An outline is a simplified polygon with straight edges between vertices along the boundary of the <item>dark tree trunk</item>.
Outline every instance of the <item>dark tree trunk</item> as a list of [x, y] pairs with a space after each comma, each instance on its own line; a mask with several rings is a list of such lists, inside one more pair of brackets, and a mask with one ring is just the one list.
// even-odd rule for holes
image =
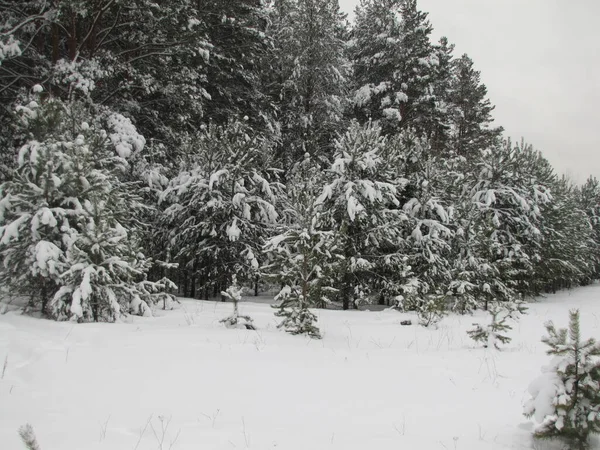
[[41, 293], [41, 312], [42, 316], [46, 316], [46, 310], [48, 301], [48, 297], [47, 286], [46, 282], [42, 280]]
[[52, 26], [52, 63], [54, 64], [58, 61], [59, 57], [59, 28], [58, 26], [55, 22]]
[[342, 304], [343, 310], [348, 310], [350, 307], [350, 301], [353, 294], [352, 283], [352, 274], [348, 272], [343, 274], [342, 289]]
[[182, 293], [184, 297], [188, 297], [187, 284], [188, 284], [187, 275], [187, 271], [184, 267], [184, 269], [180, 270], [180, 292]]
[[71, 20], [71, 30], [70, 34], [68, 38], [68, 47], [69, 59], [74, 62], [77, 52], [77, 38], [76, 21], [76, 17], [75, 13], [72, 13]]
[[194, 273], [191, 277], [190, 284], [190, 298], [195, 298], [196, 292], [196, 279]]

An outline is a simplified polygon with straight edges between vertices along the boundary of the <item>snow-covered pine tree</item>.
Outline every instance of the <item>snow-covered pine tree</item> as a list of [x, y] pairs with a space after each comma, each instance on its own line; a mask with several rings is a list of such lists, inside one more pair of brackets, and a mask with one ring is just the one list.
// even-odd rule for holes
[[356, 11], [356, 17], [351, 48], [355, 88], [354, 103], [356, 117], [362, 122], [369, 120], [381, 120], [385, 134], [410, 126], [420, 134], [430, 136], [437, 128], [436, 100], [434, 93], [434, 85], [439, 59], [430, 41], [432, 27], [427, 18], [427, 14], [417, 9], [417, 0], [362, 0]]
[[[19, 51], [8, 54], [2, 66], [3, 79], [0, 114], [0, 147], [5, 148], [20, 147], [26, 140], [12, 124], [11, 110], [14, 102], [22, 103], [26, 92], [36, 83], [42, 84], [46, 92], [67, 102], [73, 89], [84, 90], [92, 103], [101, 104], [131, 119], [140, 133], [146, 138], [146, 146], [129, 159], [128, 181], [143, 180], [148, 186], [139, 188], [143, 202], [150, 207], [144, 210], [142, 221], [153, 221], [156, 202], [155, 192], [178, 165], [179, 160], [199, 122], [205, 117], [205, 104], [211, 100], [207, 89], [207, 69], [214, 47], [207, 37], [207, 3], [190, 0], [173, 0], [162, 4], [149, 0], [139, 0], [125, 5], [120, 1], [83, 0], [60, 2], [27, 0], [0, 4], [0, 37], [9, 32], [20, 44]], [[10, 178], [17, 161], [10, 152], [0, 152], [0, 181]], [[167, 253], [160, 243], [149, 234], [142, 240], [144, 253], [166, 258]], [[152, 277], [161, 277], [159, 271]]]
[[480, 80], [480, 73], [473, 68], [473, 61], [466, 54], [452, 62], [451, 66], [452, 74], [446, 95], [449, 108], [448, 122], [450, 126], [449, 135], [451, 148], [459, 155], [471, 159], [477, 156], [480, 151], [494, 147], [498, 141], [503, 130], [501, 127], [492, 127], [493, 120], [491, 113], [495, 108], [487, 98], [487, 88]]
[[410, 309], [424, 307], [428, 312], [428, 316], [433, 317], [431, 313], [443, 305], [443, 299], [438, 297], [444, 297], [450, 277], [448, 256], [452, 234], [451, 227], [453, 208], [446, 201], [446, 188], [450, 175], [443, 159], [433, 156], [429, 141], [407, 129], [403, 134], [392, 140], [393, 145], [399, 146], [404, 155], [405, 173], [408, 183], [404, 192], [402, 209], [407, 218], [399, 224], [406, 232], [408, 246], [405, 250], [411, 270], [417, 281], [415, 290], [403, 299], [401, 307]]
[[[92, 80], [94, 88], [90, 94], [93, 100], [135, 119], [136, 126], [147, 139], [154, 159], [166, 164], [180, 146], [179, 136], [190, 132], [204, 113], [204, 105], [209, 97], [206, 88], [206, 71], [211, 45], [207, 40], [203, 12], [197, 2], [189, 0], [174, 0], [161, 5], [149, 0], [140, 0], [123, 7], [120, 1], [79, 0], [75, 2], [48, 2], [37, 0], [16, 1], [0, 4], [0, 35], [10, 32], [21, 45], [18, 53], [3, 63], [6, 80], [6, 88], [0, 101], [9, 106], [27, 89], [40, 82], [53, 96], [65, 99], [69, 92], [57, 77], [57, 67], [74, 66], [69, 75], [74, 83], [89, 84], [90, 77], [78, 67], [83, 63], [103, 73], [101, 79]], [[158, 143], [170, 148], [171, 152], [166, 152]], [[1, 118], [6, 110], [0, 110]]]
[[585, 212], [592, 229], [592, 234], [593, 244], [591, 247], [592, 257], [590, 262], [592, 265], [592, 272], [589, 278], [582, 280], [585, 285], [593, 280], [600, 278], [600, 184], [595, 177], [590, 176], [582, 186], [577, 190], [578, 195], [578, 202], [579, 208]]
[[29, 138], [19, 150], [19, 168], [12, 181], [2, 184], [0, 206], [0, 252], [3, 256], [3, 265], [0, 269], [3, 284], [11, 287], [17, 292], [26, 292], [41, 303], [42, 312], [59, 319], [74, 319], [80, 321], [116, 320], [123, 311], [148, 315], [155, 297], [172, 285], [166, 280], [159, 283], [148, 282], [145, 278], [150, 262], [140, 251], [135, 213], [143, 208], [132, 187], [122, 181], [131, 154], [142, 149], [145, 141], [128, 119], [121, 115], [74, 98], [68, 103], [52, 98], [40, 100], [41, 86], [34, 86], [34, 95], [38, 98], [16, 108], [21, 117], [22, 133]]
[[376, 262], [385, 256], [380, 256], [378, 250], [383, 244], [396, 237], [396, 232], [393, 225], [399, 222], [398, 216], [403, 214], [399, 207], [398, 193], [404, 186], [405, 180], [397, 177], [383, 157], [386, 150], [386, 139], [382, 137], [380, 127], [370, 122], [362, 126], [353, 120], [348, 130], [337, 142], [333, 163], [327, 172], [327, 181], [316, 203], [322, 207], [323, 229], [333, 231], [340, 252], [344, 259], [340, 266], [338, 286], [343, 307], [347, 309], [358, 300], [366, 300], [373, 295], [373, 288], [376, 275], [374, 271]]
[[451, 309], [462, 314], [469, 313], [478, 308], [483, 307], [487, 309], [488, 303], [496, 301], [513, 301], [517, 299], [516, 291], [505, 284], [500, 275], [499, 267], [491, 263], [489, 255], [488, 242], [483, 236], [492, 232], [489, 220], [483, 220], [481, 207], [472, 198], [473, 193], [472, 188], [477, 183], [478, 175], [474, 173], [472, 164], [464, 157], [454, 157], [450, 162], [454, 167], [453, 172], [455, 176], [451, 177], [448, 191], [454, 210], [455, 230], [451, 244], [450, 258], [451, 264], [451, 270], [449, 290], [455, 298]]
[[282, 137], [278, 158], [287, 170], [302, 159], [307, 151], [313, 158], [328, 161], [332, 153], [333, 141], [343, 122], [343, 115], [346, 107], [350, 65], [344, 54], [346, 47], [341, 35], [344, 29], [343, 16], [339, 10], [338, 0], [286, 0], [274, 2], [271, 11], [271, 24], [267, 32], [273, 41], [273, 69], [269, 75], [273, 101], [278, 107]]
[[248, 117], [249, 123], [259, 131], [264, 131], [266, 126], [271, 125], [272, 105], [261, 82], [261, 65], [270, 66], [270, 40], [265, 31], [268, 18], [265, 0], [231, 0], [227, 1], [211, 0], [199, 3], [195, 1], [191, 2], [198, 5], [198, 17], [206, 23], [206, 34], [211, 45], [206, 78], [206, 89], [211, 99], [206, 105], [205, 117], [211, 122], [223, 125], [227, 124], [233, 117]]
[[283, 287], [275, 298], [278, 302], [276, 315], [284, 318], [279, 327], [293, 334], [307, 334], [312, 337], [319, 338], [320, 332], [316, 324], [317, 318], [308, 308], [313, 307], [324, 307], [335, 297], [337, 290], [331, 285], [335, 278], [336, 268], [340, 263], [334, 231], [322, 229], [320, 207], [315, 203], [322, 188], [323, 180], [318, 167], [307, 154], [302, 162], [296, 165], [290, 176], [284, 210], [286, 214], [286, 221], [278, 227], [277, 234], [267, 241], [264, 249], [270, 260], [262, 270]]
[[502, 280], [499, 267], [491, 263], [484, 235], [493, 231], [488, 225], [481, 222], [479, 208], [471, 203], [470, 199], [465, 199], [465, 201], [458, 204], [455, 211], [456, 229], [452, 242], [451, 259], [452, 263], [449, 290], [454, 297], [453, 310], [462, 314], [469, 313], [476, 309], [481, 308], [487, 309], [491, 301], [507, 301], [512, 302], [518, 300], [518, 294]]
[[191, 292], [193, 297], [197, 280], [204, 289], [204, 297], [223, 291], [229, 286], [232, 275], [236, 274], [241, 284], [254, 279], [258, 273], [262, 246], [278, 216], [276, 208], [281, 185], [275, 181], [277, 172], [270, 169], [271, 148], [265, 138], [251, 131], [245, 123], [233, 122], [224, 126], [210, 125], [198, 134], [196, 145], [196, 155], [190, 155], [190, 159], [161, 195], [161, 202], [166, 208], [160, 220], [173, 257], [190, 276], [192, 285]]
[[531, 148], [523, 143], [514, 146], [509, 140], [501, 145], [483, 152], [476, 161], [477, 177], [471, 184], [470, 196], [477, 207], [474, 227], [477, 252], [480, 262], [489, 264], [492, 270], [487, 272], [499, 281], [487, 284], [486, 289], [501, 292], [504, 286], [524, 295], [535, 293], [532, 276], [535, 264], [540, 261], [540, 249], [543, 241], [541, 232], [539, 228], [542, 215], [542, 206], [548, 204], [553, 200], [548, 186], [544, 185], [544, 180], [535, 176], [536, 154]]
[[25, 105], [18, 105], [15, 112], [23, 133], [30, 131], [30, 139], [17, 151], [6, 153], [18, 154], [19, 167], [10, 180], [3, 183], [0, 187], [0, 252], [2, 259], [0, 270], [0, 284], [11, 289], [16, 295], [26, 295], [30, 297], [30, 306], [41, 304], [42, 312], [46, 314], [48, 303], [60, 285], [60, 276], [66, 266], [63, 242], [67, 236], [62, 225], [69, 220], [63, 201], [72, 193], [64, 191], [64, 184], [58, 175], [67, 171], [71, 161], [65, 151], [67, 146], [47, 144], [48, 136], [53, 134], [57, 125], [61, 126], [62, 106], [61, 102], [49, 102], [41, 109], [39, 95], [43, 88], [36, 86], [29, 102]]
[[552, 321], [546, 324], [547, 335], [541, 340], [550, 347], [547, 353], [554, 357], [549, 365], [542, 369], [543, 374], [531, 383], [528, 390], [532, 398], [525, 403], [524, 414], [528, 417], [534, 417], [538, 424], [534, 430], [535, 436], [539, 438], [563, 437], [575, 443], [581, 448], [585, 448], [589, 435], [600, 433], [600, 346], [593, 338], [582, 342], [581, 337], [578, 309], [570, 312], [569, 329], [556, 329]]
[[256, 329], [250, 316], [239, 314], [239, 307], [238, 305], [242, 298], [242, 294], [243, 288], [238, 285], [236, 276], [233, 274], [231, 284], [226, 290], [221, 292], [221, 295], [227, 300], [232, 301], [234, 310], [231, 315], [221, 320], [220, 322], [225, 324], [226, 328], [240, 328], [252, 330]]
[[433, 152], [437, 155], [442, 155], [446, 157], [453, 155], [449, 150], [449, 144], [451, 123], [450, 116], [453, 110], [449, 97], [451, 90], [454, 45], [449, 43], [447, 37], [443, 37], [433, 47], [438, 60], [438, 64], [434, 73], [433, 85], [433, 93], [435, 104], [434, 117], [432, 123], [432, 128], [429, 134]]
[[555, 176], [549, 164], [545, 163], [553, 176], [551, 181], [552, 203], [542, 209], [540, 228], [544, 244], [540, 250], [540, 258], [534, 267], [534, 293], [546, 291], [555, 291], [562, 288], [569, 288], [587, 281], [593, 279], [596, 268], [595, 263], [596, 254], [594, 235], [594, 230], [589, 218], [578, 201], [579, 189], [564, 177], [559, 178]]

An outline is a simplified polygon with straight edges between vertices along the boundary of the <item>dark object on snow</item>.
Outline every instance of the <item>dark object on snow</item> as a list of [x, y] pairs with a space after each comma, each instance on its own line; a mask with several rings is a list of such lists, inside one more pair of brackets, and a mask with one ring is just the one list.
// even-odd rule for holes
[[257, 330], [253, 323], [252, 319], [248, 316], [242, 315], [237, 315], [233, 315], [228, 317], [224, 319], [220, 320], [220, 323], [224, 323], [227, 328], [243, 328], [251, 330]]
[[401, 321], [400, 324], [404, 326], [412, 325], [412, 321], [410, 320], [403, 320], [405, 321]]

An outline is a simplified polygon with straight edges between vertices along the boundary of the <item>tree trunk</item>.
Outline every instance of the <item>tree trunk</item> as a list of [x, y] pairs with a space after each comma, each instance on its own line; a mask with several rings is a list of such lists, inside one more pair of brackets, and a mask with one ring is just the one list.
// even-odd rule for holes
[[76, 21], [76, 17], [75, 13], [72, 13], [71, 18], [71, 30], [70, 34], [68, 38], [68, 44], [69, 60], [74, 61], [77, 54], [77, 38]]
[[190, 298], [195, 298], [196, 292], [196, 281], [195, 274], [192, 274], [190, 282]]
[[187, 271], [185, 268], [180, 271], [180, 285], [181, 293], [182, 293], [184, 297], [188, 297], [187, 284]]
[[342, 304], [343, 310], [348, 310], [350, 307], [350, 299], [352, 295], [352, 275], [349, 271], [343, 274], [342, 289]]
[[59, 57], [59, 29], [58, 25], [56, 23], [52, 24], [52, 63], [54, 64], [58, 61]]
[[46, 282], [42, 279], [41, 294], [41, 312], [42, 316], [46, 316], [46, 311], [48, 300], [47, 286]]

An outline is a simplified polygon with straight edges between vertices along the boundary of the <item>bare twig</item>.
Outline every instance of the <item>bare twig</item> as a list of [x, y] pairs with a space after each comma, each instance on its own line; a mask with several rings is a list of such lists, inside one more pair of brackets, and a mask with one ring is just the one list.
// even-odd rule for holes
[[174, 439], [171, 441], [170, 442], [169, 450], [171, 450], [176, 442], [177, 442], [179, 435], [180, 435], [181, 429], [179, 429]]
[[145, 432], [148, 427], [149, 426], [152, 419], [152, 415], [150, 415], [145, 426], [142, 431], [141, 431], [136, 445], [133, 450], [137, 450], [144, 434], [145, 434]]
[[246, 432], [246, 429], [244, 417], [242, 415], [242, 421], [244, 438], [247, 449], [249, 446], [249, 438]]
[[110, 419], [111, 415], [109, 415], [105, 422], [102, 424], [101, 425], [100, 440], [98, 441], [102, 442], [106, 437], [108, 423]]
[[403, 420], [401, 425], [399, 428], [395, 423], [394, 426], [395, 430], [397, 431], [399, 435], [403, 436], [405, 435], [406, 427], [406, 418], [407, 417], [403, 416]]
[[74, 328], [74, 326], [72, 326], [66, 335], [64, 339], [65, 340], [67, 340]]
[[216, 428], [215, 427], [216, 420], [220, 412], [220, 409], [217, 409], [216, 412], [209, 416], [209, 415], [202, 413], [201, 414], [212, 421], [212, 428]]

